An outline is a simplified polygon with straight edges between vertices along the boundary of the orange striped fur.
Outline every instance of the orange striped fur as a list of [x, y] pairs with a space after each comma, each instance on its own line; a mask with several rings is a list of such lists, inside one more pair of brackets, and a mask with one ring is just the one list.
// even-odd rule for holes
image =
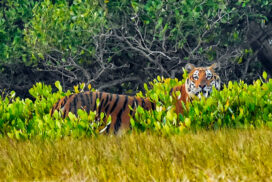
[[[62, 110], [63, 118], [67, 117], [69, 112], [71, 112], [77, 115], [77, 110], [82, 109], [88, 112], [90, 111], [95, 111], [99, 114], [103, 111], [107, 117], [111, 114], [111, 123], [106, 129], [107, 132], [118, 132], [119, 129], [123, 128], [125, 129], [130, 127], [130, 116], [134, 116], [136, 107], [141, 106], [146, 110], [155, 109], [155, 104], [148, 99], [143, 99], [143, 98], [124, 95], [113, 94], [104, 92], [81, 92], [83, 93], [74, 94], [63, 98], [58, 101], [53, 107], [51, 111], [51, 116], [55, 110]], [[97, 99], [101, 100], [99, 106], [96, 105], [96, 101]], [[132, 111], [129, 106], [134, 109]]]

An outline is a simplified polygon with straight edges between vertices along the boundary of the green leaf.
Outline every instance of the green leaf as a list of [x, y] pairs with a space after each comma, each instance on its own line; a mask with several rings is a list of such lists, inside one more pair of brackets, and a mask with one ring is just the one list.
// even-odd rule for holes
[[155, 30], [156, 30], [161, 27], [163, 20], [163, 18], [161, 16], [158, 20], [158, 22], [156, 26], [155, 25]]
[[139, 6], [137, 2], [133, 1], [131, 3], [132, 7], [136, 13], [137, 13], [139, 9], [138, 5]]
[[271, 129], [272, 129], [272, 122], [270, 121], [271, 122], [267, 122], [267, 126]]
[[144, 88], [147, 92], [148, 91], [148, 87], [146, 83], [144, 83]]
[[228, 88], [231, 89], [232, 89], [233, 85], [231, 81], [229, 81], [228, 84]]
[[85, 83], [81, 83], [80, 85], [80, 89], [81, 91], [79, 92], [83, 92], [85, 87]]
[[189, 127], [191, 126], [191, 122], [190, 118], [185, 118], [185, 124], [188, 128]]
[[58, 89], [61, 93], [62, 91], [62, 87], [60, 83], [60, 81], [56, 81], [55, 84], [55, 85]]
[[262, 75], [265, 81], [267, 78], [267, 73], [264, 71]]
[[71, 121], [73, 121], [77, 120], [76, 116], [72, 113], [70, 112], [69, 111], [68, 116]]

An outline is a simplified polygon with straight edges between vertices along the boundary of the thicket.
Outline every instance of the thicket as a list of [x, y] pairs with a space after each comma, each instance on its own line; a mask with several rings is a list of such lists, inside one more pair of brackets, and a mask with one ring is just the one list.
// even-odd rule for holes
[[[199, 99], [196, 97], [192, 103], [188, 102], [184, 106], [185, 111], [183, 115], [176, 116], [175, 107], [175, 99], [169, 93], [172, 87], [183, 82], [176, 79], [158, 77], [154, 80], [149, 85], [145, 84], [146, 94], [144, 95], [156, 103], [156, 109], [152, 111], [145, 111], [142, 107], [138, 107], [134, 118], [131, 118], [132, 130], [141, 131], [149, 131], [164, 135], [180, 134], [188, 131], [211, 130], [215, 130], [223, 128], [249, 128], [272, 127], [272, 79], [267, 80], [267, 75], [264, 71], [263, 78], [256, 81], [252, 85], [248, 85], [242, 81], [238, 82], [229, 82], [221, 91], [213, 90], [212, 97]], [[49, 111], [55, 102], [61, 97], [72, 94], [72, 91], [63, 92], [60, 82], [55, 82], [58, 92], [52, 92], [52, 87], [41, 83], [36, 83], [28, 92], [36, 99], [33, 101], [27, 98], [23, 99], [16, 97], [15, 92], [12, 92], [6, 96], [0, 98], [0, 136], [20, 139], [37, 138], [49, 138], [54, 139], [69, 136], [77, 138], [96, 135], [111, 121], [103, 122], [104, 113], [100, 113], [100, 121], [96, 116], [96, 112], [92, 112], [88, 113], [82, 110], [78, 110], [78, 117], [69, 112], [69, 117], [62, 119], [60, 114], [56, 111], [51, 118]], [[84, 90], [85, 83], [75, 87], [73, 92], [77, 93]], [[137, 94], [143, 96], [142, 91]], [[99, 106], [99, 100], [97, 100], [97, 106]]]
[[[119, 93], [134, 93], [143, 89], [142, 84], [158, 76], [182, 78], [182, 66], [189, 62], [199, 65], [207, 65], [214, 61], [221, 63], [219, 73], [223, 81], [243, 79], [247, 83], [257, 79], [262, 72], [262, 64], [271, 75], [271, 69], [259, 55], [263, 46], [254, 47], [253, 40], [258, 40], [269, 45], [271, 29], [272, 2], [268, 0], [251, 1], [247, 0], [232, 1], [220, 0], [186, 0], [178, 1], [150, 0], [144, 1], [140, 0], [104, 1], [80, 0], [2, 0], [0, 4], [0, 89], [15, 90], [18, 95], [24, 96], [26, 92], [35, 82], [40, 81], [53, 85], [56, 80], [61, 80], [64, 90], [71, 88], [80, 82], [91, 83], [94, 88]], [[260, 26], [261, 30], [254, 33], [253, 37], [246, 34], [251, 31], [252, 23], [256, 24], [253, 29]]]

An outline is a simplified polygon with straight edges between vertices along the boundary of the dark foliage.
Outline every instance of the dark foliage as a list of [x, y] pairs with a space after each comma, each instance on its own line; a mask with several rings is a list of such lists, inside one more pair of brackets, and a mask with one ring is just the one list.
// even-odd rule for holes
[[271, 26], [272, 16], [271, 10], [272, 2], [267, 0], [257, 1], [248, 1], [188, 0], [176, 1], [150, 0], [146, 1], [138, 0], [107, 1], [75, 0], [66, 1], [62, 0], [5, 0], [0, 2], [0, 90], [16, 90], [19, 95], [26, 96], [30, 87], [37, 81], [42, 81], [48, 84], [53, 84], [56, 80], [60, 80], [65, 90], [80, 82], [84, 82], [100, 90], [118, 93], [133, 94], [143, 89], [143, 83], [152, 79], [159, 75], [172, 78], [176, 77], [181, 78], [183, 65], [190, 62], [200, 66], [209, 65], [213, 62], [221, 63], [219, 73], [223, 82], [242, 79], [249, 83], [259, 78], [264, 69], [271, 75], [272, 30]]

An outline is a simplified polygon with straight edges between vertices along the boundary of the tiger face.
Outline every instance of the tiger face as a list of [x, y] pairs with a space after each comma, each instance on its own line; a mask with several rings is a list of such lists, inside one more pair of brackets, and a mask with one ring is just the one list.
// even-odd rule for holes
[[190, 71], [188, 78], [186, 79], [185, 86], [186, 91], [190, 98], [197, 96], [201, 99], [201, 94], [207, 98], [211, 94], [213, 86], [218, 90], [220, 89], [220, 77], [216, 74], [214, 70], [217, 66], [217, 64], [216, 63], [208, 67], [195, 67], [195, 66], [191, 64], [187, 64], [184, 68], [188, 71]]

